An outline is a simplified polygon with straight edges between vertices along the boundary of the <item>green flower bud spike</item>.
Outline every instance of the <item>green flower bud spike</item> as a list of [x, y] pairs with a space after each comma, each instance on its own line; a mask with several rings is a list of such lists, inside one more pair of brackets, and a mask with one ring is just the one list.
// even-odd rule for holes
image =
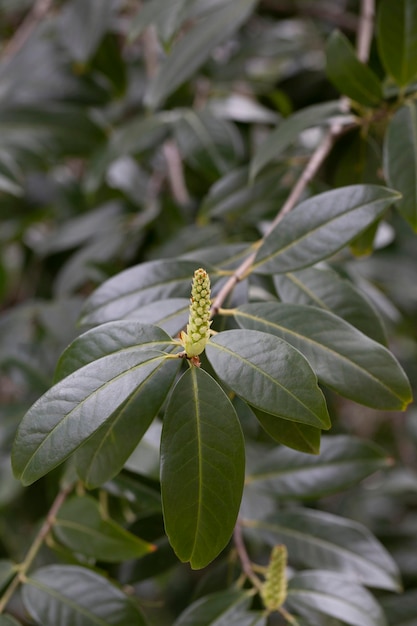
[[194, 272], [189, 311], [189, 321], [187, 325], [186, 332], [182, 331], [180, 336], [180, 340], [185, 350], [186, 357], [191, 359], [201, 354], [204, 350], [211, 333], [210, 330], [211, 320], [209, 322], [211, 301], [210, 280], [207, 273], [204, 269], [200, 268]]
[[265, 607], [269, 611], [280, 610], [287, 596], [287, 581], [286, 577], [287, 551], [285, 546], [281, 544], [274, 547], [271, 554], [269, 565], [267, 569], [265, 581], [263, 584], [261, 594]]

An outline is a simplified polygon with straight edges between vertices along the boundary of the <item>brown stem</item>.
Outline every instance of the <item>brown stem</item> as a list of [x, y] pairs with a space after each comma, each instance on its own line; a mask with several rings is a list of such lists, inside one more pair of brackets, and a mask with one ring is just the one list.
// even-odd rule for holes
[[163, 146], [163, 152], [167, 166], [169, 182], [174, 200], [180, 205], [185, 206], [189, 203], [190, 198], [185, 181], [183, 165], [180, 153], [177, 144], [174, 140], [167, 140]]
[[247, 577], [258, 591], [261, 591], [262, 587], [262, 584], [260, 580], [256, 575], [253, 570], [253, 568], [243, 540], [242, 528], [240, 523], [238, 521], [235, 527], [234, 532], [234, 541], [237, 553], [239, 557], [243, 571]]
[[17, 589], [24, 579], [26, 574], [33, 562], [42, 545], [50, 531], [55, 521], [56, 514], [72, 490], [72, 485], [61, 490], [57, 495], [41, 527], [29, 549], [25, 558], [18, 568], [18, 572], [13, 579], [0, 600], [0, 614], [3, 612], [9, 601]]
[[3, 51], [2, 55], [3, 59], [9, 58], [15, 55], [23, 46], [28, 39], [35, 28], [40, 22], [41, 20], [45, 18], [53, 3], [53, 0], [37, 0], [13, 36], [8, 42]]

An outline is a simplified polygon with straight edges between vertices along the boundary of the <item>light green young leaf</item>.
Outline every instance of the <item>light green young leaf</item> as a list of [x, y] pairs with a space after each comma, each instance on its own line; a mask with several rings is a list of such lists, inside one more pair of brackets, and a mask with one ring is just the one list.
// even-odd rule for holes
[[24, 605], [30, 616], [39, 624], [43, 626], [124, 626], [146, 626], [145, 620], [136, 603], [108, 580], [95, 572], [83, 567], [67, 565], [53, 565], [39, 569], [26, 579], [23, 588], [22, 594]]
[[[192, 275], [200, 265], [199, 261], [168, 259], [146, 262], [125, 270], [106, 281], [97, 289], [93, 293], [85, 304], [81, 322], [87, 324], [99, 324], [109, 321], [128, 318], [137, 318], [137, 310], [147, 304], [168, 298], [172, 296], [190, 298]], [[215, 274], [206, 264], [205, 269], [209, 272], [212, 285], [216, 279]]]
[[340, 394], [362, 404], [383, 410], [404, 410], [412, 399], [410, 384], [401, 366], [392, 354], [382, 345], [374, 341], [340, 318], [329, 312], [315, 307], [274, 302], [265, 302], [244, 305], [236, 310], [235, 317], [241, 327], [260, 331], [281, 337], [304, 355], [322, 383], [333, 389]]
[[201, 65], [208, 59], [214, 48], [218, 45], [228, 36], [239, 28], [247, 19], [256, 3], [255, 0], [233, 0], [222, 5], [187, 31], [181, 39], [175, 44], [156, 77], [150, 84], [145, 99], [145, 104], [153, 109], [158, 108], [170, 94], [198, 70]]
[[321, 568], [343, 573], [346, 580], [388, 590], [397, 591], [400, 587], [398, 568], [391, 556], [366, 527], [359, 523], [328, 513], [307, 509], [282, 511], [266, 520], [244, 520], [244, 526], [250, 537], [261, 537], [270, 547], [282, 542], [286, 545], [292, 562], [314, 569], [319, 563]]
[[399, 193], [381, 186], [371, 185], [352, 185], [319, 194], [299, 204], [292, 212], [288, 214], [266, 238], [257, 255], [254, 266], [255, 271], [263, 274], [286, 273], [305, 268], [333, 255], [365, 230], [368, 226], [381, 217], [388, 207], [400, 197]]
[[352, 626], [387, 626], [387, 622], [381, 607], [372, 594], [358, 584], [346, 580], [345, 576], [327, 571], [314, 570], [297, 574], [289, 581], [287, 600], [289, 610], [299, 614], [309, 616], [312, 610], [342, 620], [344, 624], [348, 624]]
[[105, 562], [117, 562], [134, 558], [138, 558], [150, 552], [154, 551], [155, 547], [151, 544], [140, 539], [112, 520], [103, 518], [97, 500], [88, 496], [74, 496], [65, 502], [58, 512], [53, 527], [54, 534], [61, 543], [74, 552]]
[[330, 269], [319, 269], [314, 267], [287, 274], [279, 274], [274, 277], [274, 284], [282, 301], [288, 303], [315, 306], [334, 313], [357, 328], [365, 334], [382, 344], [387, 345], [386, 333], [381, 318], [370, 302], [366, 298], [364, 294], [357, 289], [353, 283], [342, 277], [336, 272]]
[[114, 416], [120, 406], [123, 410], [124, 405], [164, 362], [166, 355], [160, 352], [128, 348], [88, 364], [63, 379], [46, 392], [29, 410], [23, 418], [17, 433], [12, 453], [12, 462], [15, 475], [27, 486], [56, 467], [95, 433], [106, 420]]
[[210, 339], [206, 347], [206, 355], [219, 378], [243, 399], [261, 411], [292, 421], [326, 429], [331, 426], [324, 398], [317, 384], [317, 379], [305, 358], [287, 343], [270, 334], [259, 332], [255, 330], [231, 330], [222, 332]]
[[322, 437], [320, 456], [306, 455], [284, 447], [279, 447], [272, 450], [253, 467], [251, 473], [246, 479], [246, 485], [253, 485], [256, 489], [277, 495], [281, 498], [313, 499], [322, 497], [330, 493], [338, 492], [357, 483], [374, 472], [389, 466], [390, 462], [383, 450], [374, 444], [357, 438], [345, 435]]
[[277, 127], [260, 146], [254, 156], [250, 165], [249, 178], [253, 181], [260, 171], [269, 163], [283, 153], [288, 146], [295, 142], [300, 133], [310, 127], [328, 124], [334, 116], [341, 116], [343, 113], [340, 100], [337, 100], [310, 106], [298, 111], [279, 123]]
[[417, 73], [417, 6], [414, 0], [397, 0], [393, 2], [389, 0], [382, 0], [378, 5], [377, 38], [379, 53], [386, 70], [394, 79], [400, 87], [404, 87], [416, 77]]
[[203, 568], [215, 558], [229, 541], [235, 525], [243, 489], [245, 456], [243, 436], [238, 419], [232, 404], [217, 382], [203, 370], [192, 366], [179, 380], [170, 397], [165, 413], [161, 442], [161, 486], [163, 509], [166, 532], [171, 544], [180, 560], [190, 562], [192, 568], [197, 569]]
[[396, 200], [396, 205], [400, 213], [409, 223], [416, 232], [417, 230], [417, 102], [410, 102], [399, 109], [390, 121], [385, 137], [384, 146], [384, 167], [385, 175], [390, 184], [402, 193], [402, 197]]
[[377, 106], [381, 101], [383, 96], [381, 83], [376, 74], [367, 66], [360, 61], [358, 59], [354, 49], [345, 35], [338, 31], [334, 31], [327, 42], [326, 51], [327, 63], [326, 68], [328, 77], [341, 93], [361, 104], [370, 107]]

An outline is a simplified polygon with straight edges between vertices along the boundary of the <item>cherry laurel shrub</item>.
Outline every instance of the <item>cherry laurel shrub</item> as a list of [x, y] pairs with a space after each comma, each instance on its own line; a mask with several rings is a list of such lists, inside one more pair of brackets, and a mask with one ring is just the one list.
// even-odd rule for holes
[[[111, 0], [67, 1], [33, 33], [33, 40], [8, 62], [21, 79], [6, 85], [12, 105], [0, 113], [9, 157], [0, 156], [0, 190], [19, 205], [31, 186], [22, 184], [21, 163], [32, 185], [41, 170], [50, 186], [37, 190], [36, 201], [48, 192], [57, 200], [57, 219], [75, 213], [48, 238], [51, 213], [26, 219], [3, 234], [14, 251], [17, 244], [50, 274], [49, 257], [62, 264], [50, 289], [57, 297], [51, 309], [36, 300], [33, 319], [23, 310], [26, 332], [54, 355], [55, 343], [41, 343], [59, 328], [61, 345], [52, 383], [43, 379], [33, 353], [20, 368], [36, 381], [16, 431], [11, 458], [14, 476], [41, 501], [54, 489], [55, 499], [43, 509], [44, 518], [22, 559], [17, 548], [0, 561], [0, 625], [75, 626], [206, 626], [291, 624], [295, 626], [397, 626], [416, 621], [415, 564], [401, 568], [405, 550], [395, 560], [384, 544], [393, 538], [381, 521], [394, 493], [404, 496], [397, 521], [409, 513], [409, 484], [393, 479], [377, 497], [378, 475], [390, 477], [391, 456], [345, 418], [350, 406], [358, 416], [405, 411], [413, 398], [409, 380], [390, 347], [379, 309], [392, 319], [386, 276], [396, 264], [389, 259], [377, 276], [381, 289], [372, 288], [372, 263], [381, 233], [405, 242], [404, 255], [412, 256], [416, 229], [417, 80], [417, 14], [414, 0], [380, 0], [373, 34], [370, 2], [362, 2], [362, 13], [342, 19], [359, 25], [358, 55], [347, 35], [304, 16], [286, 20], [271, 16], [269, 4], [252, 0], [174, 2], [168, 11], [165, 0], [149, 0], [127, 21], [131, 2], [118, 14]], [[298, 90], [291, 87], [292, 71], [307, 94], [304, 72], [319, 41], [325, 91], [297, 104]], [[51, 96], [35, 92], [31, 59], [37, 53]], [[64, 328], [67, 310], [79, 312], [78, 298], [82, 299], [78, 336]], [[272, 49], [291, 71], [286, 84], [270, 63]], [[128, 52], [124, 58], [118, 37], [124, 35]], [[368, 274], [357, 269], [368, 254]], [[238, 76], [250, 91], [235, 89]], [[263, 65], [263, 80], [250, 73]], [[91, 198], [106, 202], [91, 209]], [[40, 514], [27, 512], [30, 525]], [[68, 166], [63, 175], [54, 159]], [[13, 322], [13, 309], [1, 342]], [[404, 601], [395, 594], [405, 585]], [[402, 358], [401, 340], [394, 353]], [[295, 36], [290, 46], [286, 28]], [[404, 527], [402, 539], [412, 542]]]

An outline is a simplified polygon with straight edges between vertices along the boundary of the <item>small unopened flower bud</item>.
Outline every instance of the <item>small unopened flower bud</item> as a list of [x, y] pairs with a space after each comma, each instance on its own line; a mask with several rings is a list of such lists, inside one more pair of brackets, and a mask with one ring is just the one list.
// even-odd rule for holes
[[271, 554], [270, 561], [261, 593], [262, 599], [267, 610], [272, 611], [280, 609], [285, 601], [287, 594], [287, 580], [286, 576], [287, 556], [287, 551], [285, 545], [276, 545], [273, 549]]
[[194, 273], [189, 311], [189, 320], [187, 326], [186, 332], [182, 331], [181, 336], [181, 341], [184, 347], [187, 357], [195, 357], [202, 353], [206, 345], [210, 335], [210, 328], [211, 322], [209, 322], [210, 310], [210, 279], [205, 269], [199, 268]]

